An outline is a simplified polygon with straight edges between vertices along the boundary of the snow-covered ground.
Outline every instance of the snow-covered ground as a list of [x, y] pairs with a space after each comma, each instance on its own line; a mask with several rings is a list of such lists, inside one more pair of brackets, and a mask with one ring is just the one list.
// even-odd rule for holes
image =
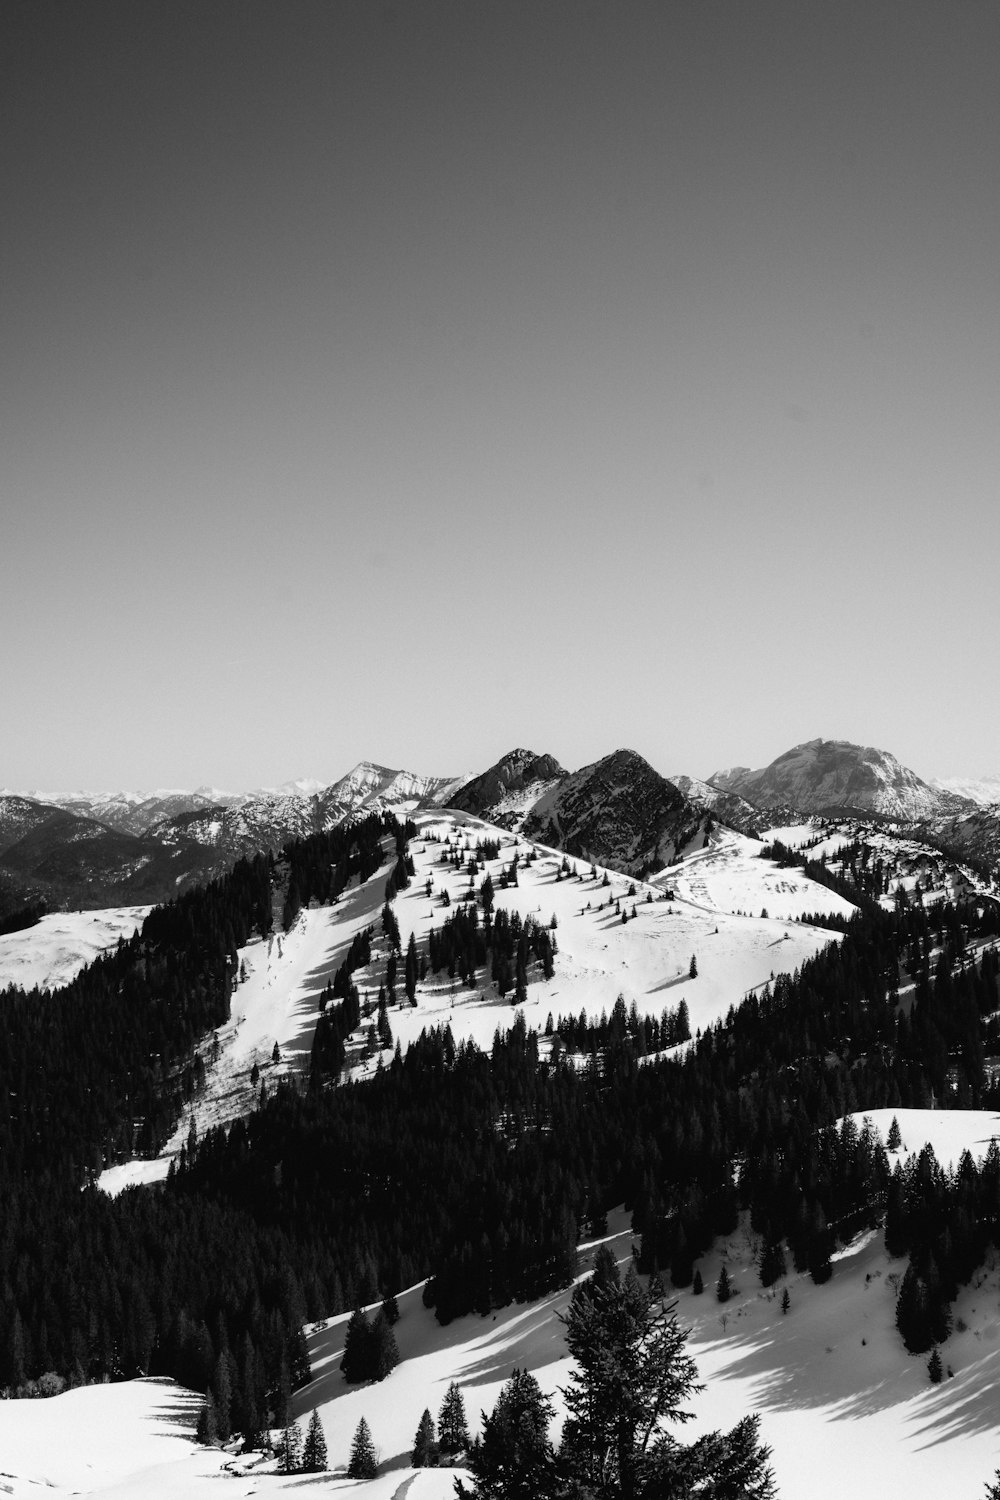
[[56, 913], [43, 916], [34, 927], [0, 936], [0, 990], [12, 985], [28, 990], [36, 987], [54, 989], [68, 984], [82, 968], [116, 945], [120, 937], [129, 939], [142, 924], [151, 908], [147, 906], [130, 906], [94, 911]]
[[[865, 1234], [835, 1257], [834, 1277], [822, 1288], [794, 1272], [765, 1292], [756, 1276], [756, 1239], [746, 1226], [713, 1246], [699, 1263], [706, 1291], [677, 1293], [678, 1317], [692, 1332], [689, 1346], [706, 1389], [690, 1403], [695, 1419], [683, 1429], [686, 1441], [709, 1429], [732, 1427], [747, 1411], [759, 1410], [782, 1500], [939, 1500], [943, 1496], [979, 1498], [1000, 1462], [1000, 1420], [995, 1393], [1000, 1376], [1000, 1265], [996, 1256], [962, 1290], [953, 1310], [955, 1331], [940, 1349], [947, 1375], [941, 1386], [930, 1385], [924, 1356], [908, 1356], [894, 1326], [895, 1286], [906, 1262], [887, 1258], [879, 1232]], [[104, 1500], [233, 1497], [303, 1488], [314, 1494], [362, 1493], [374, 1500], [451, 1500], [453, 1470], [413, 1471], [408, 1459], [424, 1407], [436, 1417], [449, 1382], [459, 1382], [473, 1433], [515, 1366], [530, 1369], [557, 1404], [556, 1433], [570, 1367], [559, 1317], [569, 1292], [482, 1318], [472, 1315], [442, 1328], [422, 1303], [419, 1285], [402, 1294], [396, 1335], [403, 1361], [383, 1383], [349, 1388], [339, 1374], [347, 1314], [307, 1328], [314, 1379], [294, 1400], [300, 1419], [317, 1409], [324, 1425], [331, 1472], [306, 1478], [272, 1476], [273, 1464], [197, 1449], [192, 1440], [197, 1398], [166, 1381], [140, 1381], [67, 1393], [47, 1401], [0, 1403], [0, 1491], [21, 1500], [87, 1494]], [[981, 1155], [1000, 1118], [966, 1111], [878, 1111], [871, 1117], [881, 1131], [897, 1113], [907, 1147], [916, 1151], [929, 1138], [942, 1161], [956, 1158], [966, 1146]], [[344, 1477], [352, 1436], [364, 1415], [382, 1459], [378, 1478], [361, 1487]], [[611, 1215], [609, 1242], [624, 1263], [633, 1239], [624, 1214]], [[724, 1262], [737, 1289], [728, 1304], [719, 1304], [712, 1290]], [[581, 1247], [580, 1274], [585, 1274], [597, 1242]], [[788, 1287], [790, 1310], [781, 1312], [781, 1292]]]
[[[162, 1180], [187, 1138], [192, 1119], [199, 1137], [215, 1125], [228, 1124], [254, 1110], [262, 1082], [269, 1088], [282, 1074], [306, 1070], [318, 1013], [319, 997], [341, 962], [355, 934], [370, 923], [380, 908], [391, 863], [387, 863], [369, 882], [344, 894], [337, 905], [302, 910], [289, 932], [256, 941], [239, 950], [239, 973], [244, 976], [233, 991], [230, 1022], [200, 1049], [206, 1066], [206, 1084], [182, 1117], [160, 1156], [154, 1161], [135, 1160], [106, 1169], [98, 1181], [112, 1195], [134, 1184]], [[251, 1080], [255, 1064], [260, 1072], [256, 1085]], [[280, 1054], [278, 1063], [271, 1061], [276, 1043]]]
[[[764, 909], [773, 920], [788, 922], [819, 913], [851, 917], [857, 909], [847, 900], [805, 876], [801, 870], [759, 858], [765, 842], [720, 828], [713, 836], [709, 847], [685, 859], [679, 867], [673, 867], [656, 877], [659, 883], [669, 885], [678, 895], [713, 912], [759, 914]], [[781, 834], [815, 836], [816, 830], [807, 824], [804, 828], [775, 830], [774, 835], [789, 847], [797, 847], [803, 838], [791, 842]]]
[[[404, 950], [412, 933], [424, 953], [431, 927], [440, 928], [470, 888], [465, 866], [482, 838], [500, 842], [499, 856], [486, 864], [495, 888], [495, 905], [547, 926], [555, 916], [558, 951], [552, 980], [532, 975], [523, 1011], [528, 1027], [543, 1031], [549, 1016], [610, 1013], [619, 994], [643, 1016], [687, 1002], [692, 1032], [711, 1024], [778, 972], [792, 971], [838, 935], [790, 920], [803, 911], [852, 911], [847, 902], [817, 884], [756, 857], [757, 843], [720, 829], [713, 844], [646, 884], [572, 858], [570, 877], [560, 874], [564, 856], [471, 817], [450, 813], [418, 815], [418, 836], [410, 843], [416, 876], [393, 903]], [[368, 925], [374, 928], [372, 963], [354, 974], [364, 1005], [374, 1007], [390, 949], [380, 923], [385, 889], [394, 854], [370, 880], [345, 892], [335, 906], [304, 908], [290, 932], [239, 950], [245, 978], [234, 991], [231, 1022], [202, 1047], [207, 1085], [186, 1112], [158, 1160], [110, 1167], [99, 1180], [107, 1192], [163, 1178], [186, 1138], [193, 1117], [197, 1133], [252, 1111], [260, 1091], [250, 1083], [254, 1063], [266, 1087], [284, 1073], [307, 1069], [321, 991], [341, 963], [354, 936]], [[400, 963], [396, 1004], [388, 1009], [393, 1038], [405, 1049], [426, 1027], [450, 1025], [456, 1043], [468, 1038], [487, 1050], [497, 1029], [508, 1029], [515, 1015], [512, 990], [504, 1000], [482, 970], [474, 987], [430, 972], [418, 986], [416, 1007], [405, 1002]], [[360, 1078], [377, 1067], [378, 1055], [364, 1056], [367, 1017], [356, 1035], [351, 1071]], [[500, 874], [518, 852], [518, 885], [500, 890]], [[444, 851], [461, 846], [463, 870], [441, 862]], [[750, 915], [733, 915], [736, 891]], [[689, 978], [691, 956], [697, 960], [697, 978]], [[623, 924], [615, 902], [632, 918]], [[282, 1060], [271, 1064], [275, 1042]]]

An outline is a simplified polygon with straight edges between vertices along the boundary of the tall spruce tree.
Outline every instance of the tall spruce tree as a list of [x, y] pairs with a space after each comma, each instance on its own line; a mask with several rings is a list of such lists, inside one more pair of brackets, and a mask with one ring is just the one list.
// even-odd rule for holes
[[349, 1478], [366, 1480], [376, 1477], [378, 1468], [377, 1459], [371, 1433], [365, 1418], [361, 1417], [354, 1434], [347, 1472]]
[[451, 1454], [463, 1451], [468, 1447], [469, 1437], [463, 1396], [457, 1383], [453, 1381], [449, 1386], [443, 1399], [438, 1418], [439, 1442], [442, 1451]]
[[312, 1473], [326, 1471], [328, 1466], [325, 1434], [317, 1410], [313, 1408], [302, 1449], [302, 1471]]
[[429, 1409], [425, 1409], [420, 1420], [414, 1442], [411, 1460], [413, 1468], [437, 1466], [439, 1449], [435, 1434], [434, 1421]]

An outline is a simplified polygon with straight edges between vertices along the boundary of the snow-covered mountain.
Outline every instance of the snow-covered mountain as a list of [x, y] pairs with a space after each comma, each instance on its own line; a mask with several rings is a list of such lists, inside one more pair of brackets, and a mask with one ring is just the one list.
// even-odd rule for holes
[[738, 793], [758, 807], [770, 809], [793, 807], [805, 812], [854, 810], [902, 821], [920, 821], [970, 810], [967, 803], [952, 792], [932, 787], [885, 750], [844, 741], [818, 738], [793, 747], [764, 768], [752, 771], [741, 767], [716, 772], [707, 779], [715, 788]]
[[931, 778], [930, 786], [982, 806], [1000, 805], [1000, 775], [992, 775], [980, 778], [965, 778], [957, 777], [941, 779]]
[[517, 748], [507, 754], [482, 774], [468, 780], [449, 799], [450, 805], [462, 811], [469, 812], [508, 828], [519, 827], [536, 802], [568, 775], [551, 754], [539, 755], [529, 749]]
[[773, 820], [740, 794], [687, 775], [679, 774], [668, 778], [690, 802], [711, 812], [719, 819], [731, 827], [751, 836], [757, 836]]

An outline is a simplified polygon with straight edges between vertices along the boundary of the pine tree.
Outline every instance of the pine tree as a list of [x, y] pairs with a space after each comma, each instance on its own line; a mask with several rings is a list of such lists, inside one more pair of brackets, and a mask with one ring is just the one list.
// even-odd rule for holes
[[297, 1422], [292, 1421], [283, 1431], [278, 1448], [279, 1472], [283, 1474], [294, 1474], [300, 1472], [302, 1465], [302, 1434]]
[[419, 1423], [414, 1443], [411, 1461], [413, 1468], [437, 1466], [439, 1450], [435, 1435], [434, 1422], [429, 1409], [425, 1409]]
[[936, 1384], [941, 1383], [943, 1375], [943, 1368], [940, 1354], [936, 1346], [932, 1352], [927, 1366], [929, 1376], [931, 1383]]
[[702, 1275], [699, 1269], [695, 1269], [692, 1285], [692, 1290], [695, 1295], [702, 1295], [704, 1288], [704, 1284]]
[[547, 1435], [553, 1409], [552, 1404], [542, 1393], [537, 1381], [529, 1372], [515, 1369], [502, 1389], [493, 1413], [483, 1417], [483, 1436], [470, 1448], [468, 1466], [474, 1477], [474, 1488], [469, 1492], [461, 1482], [456, 1482], [456, 1496], [482, 1500], [545, 1500], [554, 1493], [555, 1476], [552, 1447]]
[[314, 1409], [310, 1418], [302, 1450], [302, 1470], [309, 1473], [324, 1472], [328, 1468], [326, 1441], [318, 1411]]
[[790, 1307], [790, 1295], [787, 1286], [783, 1291], [781, 1302], [781, 1310], [783, 1314], [787, 1314]]
[[199, 1414], [196, 1431], [197, 1442], [209, 1446], [215, 1446], [219, 1441], [214, 1397], [210, 1387], [206, 1393], [205, 1401]]
[[349, 1478], [366, 1480], [376, 1477], [378, 1465], [371, 1434], [366, 1420], [363, 1416], [359, 1422], [354, 1435], [347, 1472]]
[[727, 1302], [733, 1294], [733, 1290], [727, 1267], [722, 1265], [716, 1287], [716, 1292], [717, 1300], [721, 1303]]
[[381, 1382], [398, 1365], [400, 1357], [397, 1343], [389, 1321], [385, 1315], [384, 1310], [380, 1308], [370, 1329], [370, 1360], [369, 1377]]
[[689, 966], [689, 976], [692, 980], [697, 977], [698, 971], [696, 955], [692, 954]]
[[440, 1451], [452, 1454], [463, 1451], [468, 1447], [469, 1439], [464, 1402], [461, 1391], [457, 1383], [453, 1381], [449, 1386], [443, 1399], [438, 1419]]
[[349, 1383], [358, 1383], [371, 1378], [371, 1362], [370, 1355], [371, 1329], [365, 1314], [359, 1306], [351, 1316], [346, 1330], [344, 1350], [340, 1367], [345, 1380]]
[[890, 1125], [886, 1143], [887, 1150], [892, 1151], [896, 1151], [900, 1149], [902, 1143], [901, 1132], [897, 1117], [894, 1115]]
[[381, 1305], [381, 1313], [391, 1328], [398, 1322], [400, 1315], [397, 1298], [394, 1293], [389, 1293], [384, 1296]]

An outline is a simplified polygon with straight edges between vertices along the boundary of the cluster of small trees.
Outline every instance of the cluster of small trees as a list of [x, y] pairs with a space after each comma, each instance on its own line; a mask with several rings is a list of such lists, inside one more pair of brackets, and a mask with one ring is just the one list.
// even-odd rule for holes
[[557, 1034], [567, 1051], [593, 1054], [628, 1043], [635, 1056], [642, 1056], [661, 1051], [691, 1038], [688, 1005], [682, 1000], [676, 1009], [664, 1008], [660, 1017], [640, 1016], [635, 1000], [627, 1010], [623, 996], [619, 994], [609, 1016], [603, 1012], [598, 1020], [591, 1020], [583, 1010], [578, 1017], [560, 1015], [554, 1025], [550, 1013], [545, 1026], [545, 1035]]
[[278, 1448], [279, 1472], [289, 1474], [325, 1472], [329, 1466], [325, 1436], [318, 1412], [315, 1408], [312, 1413], [304, 1440], [297, 1422], [291, 1422], [284, 1428]]
[[400, 1356], [392, 1325], [398, 1315], [394, 1296], [386, 1300], [371, 1321], [360, 1307], [354, 1311], [347, 1326], [344, 1351], [340, 1367], [345, 1379], [350, 1383], [358, 1383], [370, 1380], [382, 1381], [399, 1362]]
[[428, 1407], [424, 1410], [416, 1433], [411, 1459], [412, 1467], [435, 1467], [443, 1455], [451, 1459], [468, 1449], [469, 1439], [464, 1402], [459, 1386], [453, 1381], [449, 1386], [441, 1405], [436, 1431], [434, 1420]]

